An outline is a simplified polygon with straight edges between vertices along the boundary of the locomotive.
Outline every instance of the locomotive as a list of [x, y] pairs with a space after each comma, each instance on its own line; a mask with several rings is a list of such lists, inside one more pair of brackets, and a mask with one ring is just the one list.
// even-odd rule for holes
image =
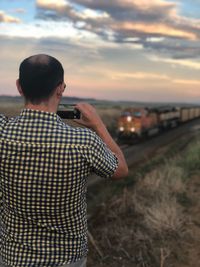
[[120, 116], [118, 120], [118, 126], [117, 131], [118, 141], [130, 141], [139, 139], [147, 137], [174, 127], [181, 123], [186, 122], [195, 118], [200, 117], [200, 107], [173, 107], [169, 106], [169, 107], [145, 108], [128, 108], [123, 111]]

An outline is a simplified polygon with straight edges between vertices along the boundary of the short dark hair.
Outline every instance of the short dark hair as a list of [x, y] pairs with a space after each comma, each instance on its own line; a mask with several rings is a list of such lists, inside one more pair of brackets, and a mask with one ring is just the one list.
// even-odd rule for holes
[[19, 83], [21, 87], [23, 93], [26, 100], [34, 104], [38, 104], [47, 99], [52, 95], [58, 85], [63, 82], [64, 76], [64, 71], [62, 66], [60, 62], [55, 58], [48, 55], [41, 54], [35, 55], [24, 59], [20, 65], [19, 70]]

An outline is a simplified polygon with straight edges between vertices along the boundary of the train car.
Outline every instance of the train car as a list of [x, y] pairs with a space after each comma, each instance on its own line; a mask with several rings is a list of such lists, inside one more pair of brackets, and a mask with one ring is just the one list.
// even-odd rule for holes
[[156, 111], [158, 115], [158, 119], [159, 125], [160, 130], [164, 130], [177, 126], [180, 122], [180, 109], [175, 107], [159, 107], [161, 108], [156, 108]]
[[180, 113], [181, 111], [180, 119], [181, 123], [183, 123], [189, 121], [190, 117], [189, 108], [181, 108]]
[[195, 118], [198, 118], [200, 115], [200, 109], [197, 107], [195, 107]]
[[152, 132], [157, 130], [158, 121], [158, 117], [156, 112], [153, 110], [146, 108], [131, 108], [123, 111], [118, 121], [118, 139], [123, 139], [130, 140], [138, 138], [140, 138], [149, 134]]
[[181, 109], [180, 107], [181, 113], [180, 120], [182, 123], [195, 119], [200, 117], [200, 107], [182, 107]]
[[161, 106], [163, 107], [151, 108], [129, 108], [123, 111], [121, 115], [118, 120], [118, 129], [117, 131], [118, 141], [128, 141], [137, 140], [141, 138], [145, 138], [151, 135], [177, 126], [178, 124], [187, 122], [196, 118], [200, 118], [200, 107], [181, 107]]
[[195, 118], [195, 108], [191, 107], [190, 109], [189, 107], [189, 120], [191, 120]]

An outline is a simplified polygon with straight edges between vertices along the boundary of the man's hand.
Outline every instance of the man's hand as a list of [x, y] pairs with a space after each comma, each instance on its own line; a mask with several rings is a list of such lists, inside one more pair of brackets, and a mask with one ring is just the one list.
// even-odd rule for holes
[[81, 112], [81, 119], [77, 120], [73, 120], [80, 124], [87, 127], [93, 129], [91, 130], [97, 131], [97, 128], [100, 127], [105, 127], [103, 122], [97, 112], [95, 108], [91, 105], [87, 103], [79, 103], [74, 107], [77, 109]]

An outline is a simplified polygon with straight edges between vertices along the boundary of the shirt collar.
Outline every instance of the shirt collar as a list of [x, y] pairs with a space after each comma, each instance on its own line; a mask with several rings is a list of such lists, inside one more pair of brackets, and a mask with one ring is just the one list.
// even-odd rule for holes
[[20, 116], [28, 118], [37, 118], [46, 120], [50, 120], [61, 121], [61, 119], [56, 113], [43, 111], [30, 109], [23, 109], [20, 114]]

